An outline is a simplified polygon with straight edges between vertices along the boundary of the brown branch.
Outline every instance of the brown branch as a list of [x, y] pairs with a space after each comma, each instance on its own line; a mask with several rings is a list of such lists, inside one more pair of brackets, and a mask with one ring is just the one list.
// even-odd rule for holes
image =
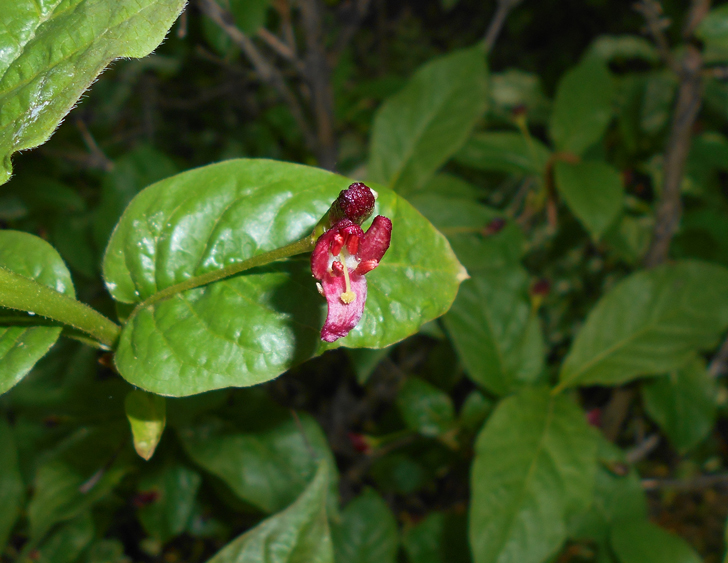
[[642, 488], [646, 490], [674, 489], [682, 491], [690, 491], [704, 489], [719, 486], [728, 485], [728, 474], [717, 474], [715, 475], [702, 475], [687, 480], [673, 479], [642, 479]]
[[312, 103], [317, 129], [317, 156], [321, 167], [330, 170], [335, 168], [337, 156], [336, 142], [334, 132], [333, 97], [330, 79], [330, 72], [323, 44], [321, 16], [319, 0], [300, 0], [300, 7], [303, 26], [305, 31], [307, 48], [305, 77], [312, 92]]
[[303, 64], [298, 58], [294, 50], [271, 32], [264, 27], [261, 27], [257, 32], [258, 37], [262, 40], [275, 52], [284, 59], [292, 63], [294, 67], [298, 72], [302, 73], [304, 69]]
[[655, 221], [651, 243], [644, 260], [644, 265], [649, 268], [663, 263], [668, 257], [670, 244], [678, 226], [682, 212], [681, 195], [681, 185], [686, 161], [690, 147], [692, 130], [702, 102], [703, 82], [701, 77], [702, 59], [700, 52], [691, 45], [687, 45], [685, 55], [681, 63], [680, 84], [668, 144], [664, 158], [662, 191], [656, 212]]
[[295, 55], [297, 50], [295, 36], [292, 24], [291, 9], [289, 0], [273, 0], [273, 6], [279, 14], [281, 19], [281, 28], [284, 39], [288, 46]]
[[665, 64], [671, 68], [674, 72], [679, 73], [680, 69], [675, 61], [666, 37], [664, 31], [671, 23], [669, 19], [665, 17], [662, 7], [659, 1], [655, 0], [640, 0], [633, 5], [634, 10], [640, 13], [644, 18], [646, 22], [646, 30], [652, 37], [656, 44], [661, 58]]
[[329, 56], [329, 63], [332, 68], [336, 65], [342, 53], [351, 41], [363, 22], [368, 12], [372, 0], [350, 0], [343, 4], [339, 11], [338, 18], [341, 24], [341, 28], [335, 44]]
[[107, 172], [111, 171], [114, 167], [114, 163], [106, 155], [96, 142], [85, 123], [81, 118], [77, 118], [76, 123], [83, 140], [90, 153], [88, 168], [99, 168]]
[[491, 51], [500, 33], [510, 11], [520, 4], [522, 0], [499, 0], [497, 8], [487, 30], [484, 40], [487, 52]]
[[306, 144], [311, 151], [316, 152], [317, 144], [316, 137], [311, 130], [298, 100], [288, 87], [282, 74], [274, 65], [269, 62], [257, 48], [251, 39], [235, 26], [232, 15], [229, 11], [225, 10], [213, 0], [198, 0], [198, 4], [202, 12], [213, 20], [231, 39], [242, 51], [250, 61], [262, 81], [270, 85], [286, 103], [303, 135]]

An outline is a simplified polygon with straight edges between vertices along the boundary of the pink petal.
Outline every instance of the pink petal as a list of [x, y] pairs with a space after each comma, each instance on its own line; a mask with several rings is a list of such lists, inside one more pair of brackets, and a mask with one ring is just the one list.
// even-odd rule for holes
[[341, 299], [341, 293], [345, 291], [345, 281], [343, 276], [335, 276], [327, 275], [321, 281], [328, 304], [328, 314], [321, 331], [321, 340], [328, 342], [332, 342], [347, 335], [358, 323], [363, 313], [367, 294], [367, 284], [364, 276], [351, 271], [350, 276], [351, 289], [356, 295], [355, 301], [345, 304]]
[[383, 216], [379, 215], [374, 220], [372, 224], [360, 241], [359, 246], [359, 251], [357, 257], [361, 262], [372, 260], [380, 261], [389, 247], [391, 239], [392, 225], [391, 220]]

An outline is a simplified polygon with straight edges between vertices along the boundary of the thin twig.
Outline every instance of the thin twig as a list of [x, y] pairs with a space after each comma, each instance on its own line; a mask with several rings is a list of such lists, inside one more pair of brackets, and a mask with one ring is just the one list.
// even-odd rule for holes
[[250, 61], [262, 81], [273, 87], [289, 108], [300, 130], [309, 149], [315, 152], [317, 144], [316, 137], [311, 130], [298, 100], [288, 87], [281, 72], [273, 65], [265, 57], [257, 48], [251, 39], [235, 26], [233, 18], [229, 11], [225, 10], [213, 0], [197, 0], [202, 12], [213, 20], [231, 39], [243, 52]]
[[342, 53], [350, 43], [354, 36], [361, 26], [368, 12], [371, 0], [351, 0], [343, 4], [339, 10], [338, 19], [341, 24], [341, 28], [335, 44], [329, 55], [329, 62], [332, 68], [335, 67]]
[[336, 142], [334, 132], [333, 95], [330, 80], [330, 72], [323, 43], [321, 15], [319, 0], [300, 0], [299, 6], [301, 11], [302, 23], [305, 31], [307, 48], [305, 77], [312, 91], [312, 103], [317, 129], [317, 156], [321, 167], [330, 170], [334, 170], [337, 157]]
[[664, 16], [664, 13], [660, 2], [656, 0], [640, 0], [633, 5], [634, 10], [638, 12], [645, 18], [646, 24], [646, 31], [651, 35], [655, 42], [660, 56], [664, 63], [679, 74], [680, 69], [673, 57], [669, 44], [665, 35], [664, 31], [670, 24], [670, 20]]
[[76, 123], [83, 140], [90, 152], [93, 165], [90, 167], [97, 168], [97, 167], [107, 172], [113, 170], [114, 164], [105, 154], [96, 142], [83, 120], [77, 117]]
[[296, 53], [285, 43], [274, 34], [262, 26], [257, 32], [257, 36], [262, 40], [275, 52], [284, 59], [292, 63], [294, 67], [298, 72], [303, 73], [304, 67], [302, 62], [297, 57]]
[[646, 458], [660, 443], [660, 436], [657, 434], [651, 434], [633, 448], [626, 452], [625, 457], [626, 462], [630, 464], [636, 463]]
[[487, 52], [491, 51], [500, 33], [510, 11], [520, 4], [522, 0], [499, 0], [497, 8], [487, 30], [484, 40]]
[[284, 39], [291, 51], [296, 55], [297, 49], [295, 36], [292, 24], [291, 12], [291, 8], [289, 0], [274, 0], [273, 4], [275, 9], [279, 14], [281, 18], [281, 28]]
[[644, 260], [644, 265], [649, 268], [663, 263], [668, 257], [670, 244], [678, 226], [682, 212], [681, 195], [681, 187], [685, 164], [690, 147], [692, 130], [702, 102], [703, 82], [701, 78], [702, 58], [700, 52], [691, 45], [687, 45], [685, 55], [681, 63], [681, 79], [667, 148], [665, 154], [663, 170], [664, 180], [662, 192], [657, 209], [651, 243]]
[[728, 485], [728, 474], [719, 474], [715, 475], [703, 475], [686, 480], [674, 479], [642, 479], [642, 486], [644, 490], [656, 490], [669, 488], [684, 491], [689, 491], [710, 488], [721, 485]]

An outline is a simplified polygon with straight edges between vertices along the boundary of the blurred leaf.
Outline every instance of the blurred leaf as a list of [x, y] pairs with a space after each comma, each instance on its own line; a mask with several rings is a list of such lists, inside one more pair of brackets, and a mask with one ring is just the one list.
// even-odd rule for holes
[[517, 108], [525, 108], [529, 123], [546, 123], [550, 109], [550, 102], [544, 95], [540, 77], [536, 74], [517, 69], [509, 69], [500, 73], [495, 73], [490, 76], [490, 106], [489, 111], [505, 121], [511, 122], [513, 118], [513, 110]]
[[591, 502], [597, 451], [596, 435], [586, 423], [583, 412], [566, 396], [552, 396], [547, 389], [526, 389], [502, 401], [477, 438], [471, 476], [472, 488], [469, 529], [471, 546], [475, 563], [538, 563], [555, 553], [566, 538], [566, 519], [571, 511], [585, 508]]
[[104, 539], [96, 541], [89, 547], [85, 561], [85, 563], [131, 563], [131, 559], [124, 555], [124, 546], [119, 540], [113, 539]]
[[334, 563], [334, 557], [327, 519], [327, 492], [329, 488], [327, 463], [320, 463], [315, 477], [296, 501], [285, 510], [269, 518], [231, 542], [211, 559], [207, 563], [304, 563]]
[[267, 513], [276, 512], [291, 503], [303, 490], [313, 475], [320, 460], [328, 465], [333, 499], [336, 499], [336, 466], [324, 434], [313, 418], [307, 415], [300, 414], [301, 429], [293, 420], [289, 419], [266, 431], [245, 433], [224, 428], [220, 423], [214, 421], [207, 424], [180, 430], [179, 437], [187, 455], [199, 466], [219, 478], [241, 499]]
[[179, 169], [168, 156], [152, 147], [147, 145], [140, 145], [117, 160], [112, 171], [105, 175], [101, 188], [100, 201], [94, 221], [94, 239], [99, 249], [105, 249], [113, 229], [127, 206], [138, 193], [147, 186], [177, 173]]
[[550, 125], [550, 133], [558, 150], [580, 155], [602, 137], [612, 117], [612, 103], [614, 96], [614, 89], [611, 76], [604, 62], [596, 58], [586, 58], [576, 67], [566, 73], [561, 79], [557, 88]]
[[[180, 463], [171, 458], [159, 464], [141, 477], [138, 486], [138, 496], [142, 501], [142, 505], [138, 512], [138, 518], [147, 533], [163, 544], [184, 531], [191, 517], [197, 492], [201, 483], [201, 477], [199, 473]], [[149, 498], [149, 503], [143, 502]]]
[[628, 215], [623, 215], [618, 222], [612, 224], [610, 228], [604, 233], [603, 240], [624, 260], [633, 265], [637, 265], [647, 251], [652, 233], [652, 229], [654, 222], [652, 216], [636, 217]]
[[423, 488], [427, 483], [430, 476], [422, 463], [411, 456], [396, 452], [382, 457], [375, 461], [370, 472], [381, 492], [395, 492], [402, 495], [409, 495]]
[[474, 185], [455, 175], [444, 173], [437, 173], [428, 180], [417, 193], [416, 197], [421, 194], [443, 196], [450, 198], [463, 198], [476, 199], [481, 195], [481, 191]]
[[[24, 377], [37, 361], [42, 358], [59, 337], [62, 328], [50, 326], [33, 326], [33, 315], [20, 311], [0, 308], [0, 393], [4, 393]], [[26, 277], [71, 297], [76, 297], [69, 271], [55, 249], [42, 239], [23, 232], [7, 230], [1, 230], [0, 235], [0, 266]]]
[[661, 374], [681, 367], [695, 351], [711, 348], [728, 325], [728, 269], [715, 265], [693, 261], [682, 261], [648, 270], [633, 273], [605, 294], [591, 311], [584, 325], [578, 333], [562, 366], [559, 387], [600, 384], [616, 385], [640, 376]]
[[406, 194], [422, 186], [432, 175], [467, 139], [476, 123], [484, 112], [487, 98], [485, 56], [480, 45], [437, 58], [420, 67], [402, 90], [385, 101], [376, 114], [372, 131], [368, 175], [371, 180], [388, 186], [401, 193]]
[[461, 0], [440, 0], [441, 5], [444, 11], [449, 11], [453, 9], [459, 2]]
[[52, 242], [62, 256], [74, 270], [91, 279], [98, 279], [100, 254], [95, 251], [92, 242], [89, 214], [61, 214], [57, 216], [50, 226], [50, 237]]
[[670, 533], [645, 519], [634, 519], [618, 522], [613, 526], [611, 534], [611, 545], [620, 563], [701, 563], [702, 559], [685, 540]]
[[377, 367], [384, 358], [393, 350], [389, 346], [388, 348], [376, 349], [358, 348], [360, 349], [347, 349], [347, 354], [351, 362], [355, 372], [357, 381], [360, 385], [364, 385]]
[[13, 436], [12, 430], [4, 417], [0, 417], [0, 459], [0, 505], [2, 509], [0, 513], [0, 553], [3, 553], [11, 533], [22, 508], [25, 494], [25, 489], [18, 463], [18, 454]]
[[335, 555], [335, 562], [340, 563], [395, 563], [398, 546], [398, 534], [397, 523], [390, 509], [381, 497], [374, 490], [368, 489], [358, 497], [349, 503], [341, 513], [340, 523], [333, 525], [331, 530]]
[[142, 0], [138, 2], [120, 4], [112, 0], [74, 0], [62, 4], [46, 2], [40, 5], [30, 0], [3, 1], [3, 29], [0, 35], [0, 102], [0, 115], [0, 184], [6, 183], [11, 174], [10, 156], [18, 151], [36, 147], [48, 139], [61, 121], [96, 77], [112, 60], [123, 57], [139, 58], [147, 55], [158, 46], [185, 4], [184, 0]]
[[657, 135], [667, 127], [673, 110], [673, 102], [678, 84], [677, 78], [670, 70], [652, 73], [647, 77], [640, 114], [640, 124], [642, 131], [650, 135]]
[[710, 47], [724, 48], [728, 48], [728, 6], [722, 5], [714, 8], [702, 20], [695, 31], [695, 35]]
[[666, 375], [644, 383], [641, 390], [645, 408], [649, 416], [657, 423], [678, 450], [683, 453], [695, 446], [707, 437], [714, 425], [716, 416], [718, 391], [715, 380], [710, 376], [703, 361], [697, 357], [680, 368]]
[[94, 523], [90, 511], [87, 510], [72, 520], [66, 523], [53, 532], [35, 551], [36, 555], [31, 559], [40, 563], [74, 563], [93, 540], [94, 534]]
[[547, 147], [535, 138], [525, 138], [522, 133], [512, 132], [486, 132], [474, 134], [455, 155], [455, 160], [461, 164], [480, 170], [499, 172], [517, 175], [529, 174], [544, 175], [546, 164], [551, 154]]
[[38, 542], [57, 523], [69, 520], [81, 514], [112, 491], [131, 468], [125, 455], [119, 455], [119, 445], [124, 443], [125, 427], [118, 424], [99, 427], [82, 427], [62, 442], [51, 452], [45, 456], [35, 475], [34, 493], [28, 506], [28, 516], [30, 527], [30, 542]]
[[452, 429], [455, 421], [455, 414], [452, 400], [448, 394], [427, 382], [414, 376], [408, 376], [404, 384], [398, 392], [396, 402], [398, 409], [407, 427], [418, 432], [424, 436], [431, 437], [437, 437]]
[[[368, 275], [368, 299], [362, 320], [346, 338], [326, 347], [319, 341], [324, 302], [316, 291], [308, 257], [273, 264], [174, 296], [142, 310], [123, 330], [114, 360], [122, 375], [133, 384], [159, 394], [182, 396], [228, 386], [247, 386], [266, 381], [318, 353], [337, 346], [384, 348], [416, 332], [421, 325], [447, 311], [465, 274], [444, 237], [415, 210], [390, 190], [379, 187], [378, 212], [393, 220], [392, 244], [381, 265]], [[349, 180], [321, 170], [288, 163], [259, 160], [233, 160], [193, 170], [157, 183], [137, 196], [122, 217], [107, 250], [103, 266], [108, 290], [117, 301], [135, 304], [169, 286], [285, 245], [307, 235]]]
[[130, 424], [134, 442], [134, 447], [139, 456], [146, 460], [150, 459], [154, 453], [160, 440], [166, 424], [166, 403], [164, 397], [139, 390], [132, 390], [125, 398], [125, 409], [127, 418]]
[[619, 172], [608, 164], [596, 161], [584, 161], [574, 164], [563, 162], [556, 162], [554, 166], [556, 187], [565, 200], [570, 209], [585, 227], [594, 241], [598, 241], [607, 229], [615, 220], [622, 208], [624, 189]]
[[472, 278], [464, 282], [451, 309], [444, 318], [445, 326], [471, 379], [496, 395], [505, 395], [521, 385], [535, 382], [544, 368], [544, 344], [538, 318], [533, 312], [528, 295], [529, 278], [521, 266], [512, 266], [496, 272], [474, 274]]
[[615, 59], [640, 59], [652, 63], [660, 63], [660, 56], [656, 47], [646, 38], [635, 35], [601, 35], [596, 38], [589, 47], [586, 57], [596, 57], [601, 59], [607, 63]]
[[435, 512], [430, 514], [415, 526], [404, 532], [402, 539], [402, 543], [408, 558], [409, 563], [470, 563], [471, 559], [467, 546], [466, 524], [464, 515], [455, 515]]
[[236, 26], [241, 29], [244, 33], [251, 35], [256, 33], [259, 29], [265, 25], [267, 11], [271, 3], [271, 0], [230, 0], [230, 9], [234, 17]]
[[486, 398], [481, 392], [474, 390], [465, 399], [459, 413], [459, 425], [466, 430], [472, 432], [479, 430], [485, 420], [494, 408], [494, 402]]

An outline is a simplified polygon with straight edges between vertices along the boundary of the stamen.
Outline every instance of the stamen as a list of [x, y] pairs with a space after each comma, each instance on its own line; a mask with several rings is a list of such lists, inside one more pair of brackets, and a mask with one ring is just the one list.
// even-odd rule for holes
[[350, 281], [349, 272], [345, 262], [346, 258], [346, 254], [345, 250], [342, 254], [343, 261], [342, 259], [340, 263], [341, 263], [343, 267], [343, 272], [345, 280], [345, 290], [340, 296], [341, 301], [345, 304], [349, 304], [353, 302], [356, 298], [356, 294], [352, 291]]

